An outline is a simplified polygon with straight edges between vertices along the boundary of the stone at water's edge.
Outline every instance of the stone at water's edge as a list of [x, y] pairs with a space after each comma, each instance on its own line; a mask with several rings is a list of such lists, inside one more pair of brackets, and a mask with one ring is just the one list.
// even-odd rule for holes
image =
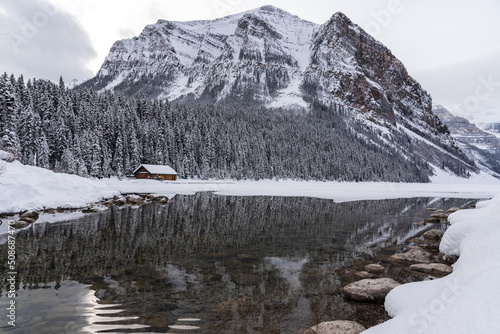
[[421, 236], [427, 240], [440, 241], [445, 232], [442, 231], [433, 229], [426, 232]]
[[404, 253], [395, 254], [389, 258], [389, 262], [390, 261], [397, 264], [408, 265], [419, 263], [431, 263], [431, 254], [420, 247], [416, 246], [410, 248], [410, 250]]
[[365, 327], [358, 323], [354, 321], [336, 320], [338, 321], [323, 322], [319, 324], [308, 329], [304, 334], [358, 334], [365, 330]]
[[434, 213], [436, 214], [431, 214], [430, 217], [432, 218], [445, 219], [449, 216], [445, 213]]
[[33, 212], [27, 211], [23, 213], [19, 216], [20, 221], [21, 220], [28, 221], [33, 220], [33, 222], [37, 220], [39, 218], [39, 214], [37, 212], [31, 211]]
[[379, 278], [377, 279], [365, 279], [349, 284], [343, 288], [344, 295], [351, 300], [365, 302], [383, 301], [388, 293], [394, 288], [401, 284], [390, 278]]
[[23, 220], [19, 220], [15, 222], [12, 226], [17, 229], [21, 229], [26, 227], [30, 225], [32, 223]]
[[441, 222], [441, 219], [439, 218], [428, 218], [423, 222], [428, 223], [430, 223], [437, 224]]
[[378, 264], [369, 264], [365, 266], [365, 271], [372, 273], [377, 273], [375, 274], [382, 273], [385, 269], [382, 265]]
[[410, 269], [419, 272], [439, 277], [448, 275], [448, 274], [452, 273], [453, 269], [452, 267], [445, 264], [439, 263], [431, 263], [429, 264], [415, 264], [410, 266]]
[[369, 278], [373, 277], [373, 275], [366, 271], [357, 271], [354, 275], [359, 278], [362, 279]]

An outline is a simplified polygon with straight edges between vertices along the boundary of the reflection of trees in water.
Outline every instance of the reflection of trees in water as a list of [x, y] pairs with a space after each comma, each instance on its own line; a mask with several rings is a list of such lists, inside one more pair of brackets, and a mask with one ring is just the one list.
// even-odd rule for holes
[[104, 303], [126, 303], [129, 314], [139, 315], [144, 323], [164, 327], [183, 314], [202, 314], [204, 318], [210, 318], [218, 329], [248, 331], [243, 326], [278, 328], [285, 326], [297, 329], [297, 322], [307, 326], [325, 316], [350, 311], [336, 293], [340, 283], [332, 272], [374, 242], [409, 233], [414, 228], [406, 213], [425, 210], [427, 199], [407, 199], [351, 202], [337, 204], [332, 201], [311, 198], [255, 197], [228, 197], [205, 194], [193, 196], [177, 196], [167, 205], [146, 205], [139, 208], [114, 208], [98, 215], [88, 215], [78, 221], [58, 224], [35, 225], [36, 229], [21, 231], [17, 237], [19, 279], [28, 286], [34, 286], [38, 283], [72, 279], [92, 285]]

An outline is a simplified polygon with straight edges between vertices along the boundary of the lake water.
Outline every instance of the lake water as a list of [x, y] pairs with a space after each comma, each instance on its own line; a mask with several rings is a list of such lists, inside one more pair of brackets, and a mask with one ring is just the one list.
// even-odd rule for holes
[[[340, 290], [345, 283], [336, 273], [338, 269], [349, 265], [355, 259], [387, 246], [402, 245], [405, 240], [435, 226], [421, 226], [410, 224], [428, 216], [427, 206], [446, 209], [452, 206], [467, 206], [471, 201], [458, 199], [433, 199], [423, 198], [335, 203], [331, 200], [307, 198], [261, 197], [229, 197], [204, 193], [192, 196], [176, 196], [167, 205], [149, 204], [136, 208], [114, 207], [102, 213], [88, 214], [77, 220], [47, 224], [37, 224], [16, 234], [17, 272], [16, 327], [7, 326], [8, 288], [4, 279], [0, 299], [1, 333], [141, 333], [146, 332], [187, 333], [191, 330], [174, 329], [178, 326], [194, 326], [202, 333], [300, 333], [319, 322], [337, 319], [351, 319], [356, 310], [354, 306], [344, 301]], [[0, 261], [7, 264], [7, 244], [0, 246]]]

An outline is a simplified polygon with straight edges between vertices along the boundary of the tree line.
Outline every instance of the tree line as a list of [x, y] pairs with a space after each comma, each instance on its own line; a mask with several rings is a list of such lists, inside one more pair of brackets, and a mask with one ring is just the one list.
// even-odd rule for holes
[[[127, 176], [142, 163], [171, 165], [182, 178], [251, 179], [290, 179], [315, 180], [426, 182], [431, 168], [427, 163], [412, 153], [413, 143], [411, 138], [399, 133], [395, 139], [389, 134], [381, 134], [348, 116], [349, 111], [343, 105], [314, 103], [310, 112], [253, 106], [202, 104], [176, 104], [165, 101], [149, 99], [143, 96], [129, 97], [108, 92], [98, 93], [89, 89], [67, 89], [62, 78], [58, 84], [45, 80], [25, 80], [21, 75], [17, 78], [3, 74], [0, 78], [0, 125], [1, 149], [11, 152], [23, 163], [87, 177]], [[391, 144], [397, 139], [398, 146]]]

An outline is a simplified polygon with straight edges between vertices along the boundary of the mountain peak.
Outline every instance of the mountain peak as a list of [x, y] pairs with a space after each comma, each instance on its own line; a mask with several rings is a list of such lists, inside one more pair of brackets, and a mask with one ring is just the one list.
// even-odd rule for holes
[[276, 7], [272, 5], [266, 5], [259, 7], [258, 10], [263, 11], [275, 12], [291, 14], [287, 12], [280, 8]]
[[84, 84], [98, 90], [110, 89], [132, 95], [142, 93], [155, 98], [165, 98], [169, 100], [204, 99], [214, 102], [221, 102], [234, 99], [242, 99], [274, 107], [297, 105], [308, 108], [312, 100], [319, 100], [325, 103], [339, 103], [355, 109], [368, 118], [385, 126], [395, 126], [401, 117], [411, 117], [415, 128], [420, 127], [422, 122], [439, 127], [439, 122], [431, 110], [431, 98], [407, 72], [403, 65], [390, 51], [355, 24], [342, 12], [335, 13], [326, 23], [321, 26], [302, 19], [272, 5], [267, 5], [252, 10], [209, 21], [170, 22], [164, 21], [148, 26], [137, 38], [116, 42], [96, 78]]

